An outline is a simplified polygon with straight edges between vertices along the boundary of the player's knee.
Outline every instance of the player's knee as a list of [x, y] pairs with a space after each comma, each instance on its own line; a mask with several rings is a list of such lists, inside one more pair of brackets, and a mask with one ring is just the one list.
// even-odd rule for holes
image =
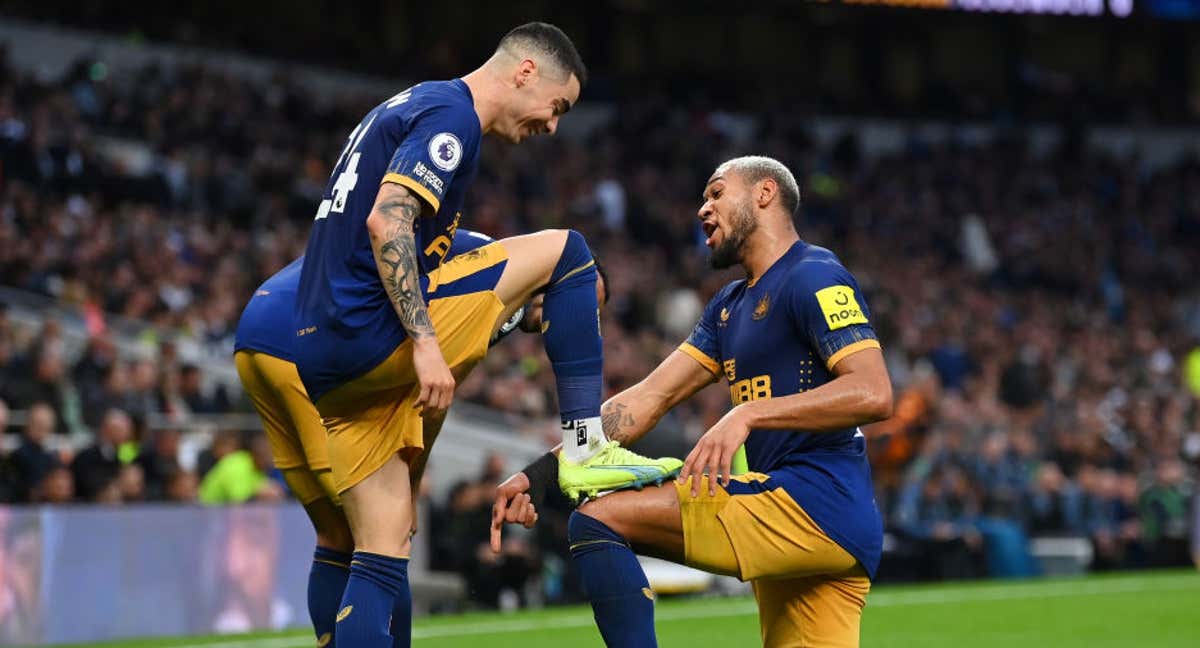
[[551, 285], [569, 277], [573, 278], [578, 277], [580, 281], [589, 280], [595, 282], [595, 269], [592, 254], [582, 234], [575, 230], [566, 230], [566, 238], [560, 258], [551, 277]]
[[605, 521], [607, 507], [602, 504], [600, 499], [589, 499], [577, 508], [573, 513], [580, 513], [601, 521]]
[[586, 512], [587, 504], [571, 514], [568, 520], [567, 531], [568, 543], [573, 546], [600, 541], [609, 541], [625, 543], [625, 539], [602, 520], [592, 516]]

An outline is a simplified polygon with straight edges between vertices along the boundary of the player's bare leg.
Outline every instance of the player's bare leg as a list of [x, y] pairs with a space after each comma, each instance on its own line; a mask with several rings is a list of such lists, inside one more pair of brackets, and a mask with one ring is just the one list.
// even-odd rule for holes
[[[341, 500], [355, 543], [351, 574], [337, 619], [336, 641], [342, 645], [347, 627], [353, 627], [358, 636], [365, 636], [362, 628], [345, 624], [366, 624], [371, 639], [393, 642], [391, 628], [403, 628], [401, 645], [408, 645], [408, 631], [411, 621], [411, 595], [407, 583], [407, 562], [411, 549], [410, 531], [415, 519], [414, 501], [411, 494], [409, 465], [398, 453], [393, 455], [377, 470], [341, 494]], [[356, 570], [363, 574], [370, 573], [367, 579], [357, 575]]]
[[508, 262], [495, 288], [497, 295], [511, 313], [529, 300], [533, 293], [546, 286], [554, 269], [560, 258], [568, 237], [569, 230], [545, 230], [534, 233], [506, 238], [498, 241], [504, 248], [508, 256]]
[[685, 549], [679, 498], [675, 488], [648, 488], [642, 491], [621, 491], [588, 501], [578, 508], [577, 512], [591, 517], [603, 523], [626, 540], [636, 552], [682, 564], [685, 557]]
[[[313, 525], [316, 533], [316, 546], [343, 553], [349, 553], [353, 551], [354, 545], [352, 534], [343, 509], [337, 505], [328, 497], [323, 497], [302, 506]], [[289, 487], [294, 489], [289, 478], [288, 471], [283, 471], [285, 481], [289, 483]]]
[[411, 546], [409, 535], [414, 517], [408, 463], [397, 454], [392, 456], [381, 468], [341, 494], [342, 502], [355, 542], [355, 550], [393, 557], [404, 558], [409, 556]]

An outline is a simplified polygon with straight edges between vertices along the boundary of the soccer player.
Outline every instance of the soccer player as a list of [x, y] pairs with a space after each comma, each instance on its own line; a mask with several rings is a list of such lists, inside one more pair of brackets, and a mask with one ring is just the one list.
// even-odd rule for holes
[[[253, 295], [244, 310], [235, 335], [235, 364], [244, 388], [263, 422], [276, 466], [310, 518], [316, 532], [317, 544], [308, 582], [308, 607], [319, 647], [328, 645], [334, 636], [335, 619], [348, 577], [354, 543], [331, 476], [324, 428], [318, 412], [305, 391], [293, 362], [291, 326], [295, 297], [304, 257], [299, 258], [265, 281]], [[494, 333], [492, 345], [516, 329], [540, 334], [543, 312], [540, 294]], [[490, 237], [464, 229], [457, 230], [448, 256], [463, 254], [493, 242]], [[438, 436], [444, 417], [423, 420], [423, 437], [429, 445]], [[428, 457], [428, 451], [414, 459], [410, 485], [415, 494]], [[601, 306], [608, 301], [607, 283], [598, 264], [597, 299]]]
[[[763, 157], [740, 157], [721, 164], [707, 182], [699, 212], [715, 269], [741, 264], [747, 278], [730, 283], [711, 300], [690, 337], [641, 382], [611, 398], [603, 406], [604, 427], [609, 436], [627, 445], [644, 435], [671, 408], [722, 376], [728, 381], [733, 408], [699, 439], [672, 488], [620, 492], [586, 502], [569, 519], [568, 536], [599, 628], [608, 646], [635, 648], [656, 645], [653, 624], [653, 597], [633, 550], [752, 582], [758, 605], [764, 646], [858, 646], [860, 614], [881, 554], [882, 525], [874, 499], [864, 440], [857, 426], [888, 417], [893, 404], [890, 382], [867, 307], [855, 280], [831, 251], [800, 240], [792, 222], [799, 204], [799, 189], [791, 172], [778, 161]], [[530, 486], [529, 474], [519, 473], [500, 485], [493, 515], [493, 548], [498, 540], [497, 519], [532, 524], [537, 512], [522, 502], [522, 512], [509, 515], [503, 504]], [[750, 472], [731, 477], [731, 462], [743, 443]]]
[[334, 485], [327, 450], [325, 429], [299, 378], [294, 362], [294, 337], [290, 335], [296, 290], [304, 260], [301, 256], [271, 277], [256, 290], [244, 309], [235, 334], [234, 359], [240, 382], [262, 420], [275, 463], [293, 494], [304, 508], [316, 531], [316, 546], [308, 580], [308, 606], [319, 648], [329, 645], [333, 637], [334, 621], [349, 572], [353, 540]]
[[412, 462], [424, 449], [422, 418], [439, 418], [451, 403], [456, 377], [482, 359], [493, 330], [538, 291], [544, 289], [544, 344], [556, 376], [564, 442], [560, 482], [601, 489], [629, 487], [675, 474], [682, 462], [641, 458], [608, 441], [600, 425], [602, 353], [595, 288], [596, 270], [586, 243], [578, 232], [558, 230], [514, 237], [447, 259], [465, 193], [476, 173], [481, 136], [490, 133], [516, 143], [531, 135], [552, 133], [577, 100], [587, 73], [571, 41], [558, 28], [533, 22], [508, 32], [488, 62], [461, 79], [419, 83], [373, 108], [350, 133], [316, 213], [300, 277], [293, 322], [296, 369], [327, 430], [331, 472], [355, 541], [350, 577], [337, 619], [336, 644], [368, 648], [392, 645], [387, 622], [407, 629], [412, 609], [406, 569], [413, 514], [410, 486]]

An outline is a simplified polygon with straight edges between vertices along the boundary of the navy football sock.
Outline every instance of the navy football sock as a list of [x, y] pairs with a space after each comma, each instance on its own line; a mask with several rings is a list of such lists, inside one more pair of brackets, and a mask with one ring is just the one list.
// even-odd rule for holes
[[569, 459], [578, 461], [594, 455], [604, 440], [599, 419], [602, 391], [603, 352], [599, 326], [596, 290], [597, 274], [593, 258], [582, 235], [572, 229], [568, 237], [545, 294], [543, 316], [543, 336], [545, 349], [555, 373], [560, 413], [564, 431], [564, 451]]
[[351, 554], [317, 546], [315, 552], [308, 582], [308, 608], [319, 647], [330, 646], [335, 628], [335, 621], [350, 572]]
[[[407, 575], [408, 559], [356, 551], [353, 556], [349, 578], [337, 617], [335, 639], [337, 648], [390, 648], [393, 644], [393, 637], [390, 632], [389, 621], [398, 607], [412, 607]], [[399, 645], [407, 645], [409, 631], [404, 633], [406, 643]]]
[[577, 511], [571, 514], [568, 523], [568, 536], [571, 554], [578, 568], [598, 626], [607, 646], [626, 648], [649, 648], [657, 646], [654, 628], [654, 597], [644, 573], [633, 552], [623, 537], [598, 520]]
[[[406, 579], [406, 586], [401, 594], [397, 596], [393, 609], [391, 621], [392, 648], [410, 648], [412, 644], [411, 638], [412, 630], [412, 603], [411, 592]], [[405, 568], [407, 576], [407, 564]]]

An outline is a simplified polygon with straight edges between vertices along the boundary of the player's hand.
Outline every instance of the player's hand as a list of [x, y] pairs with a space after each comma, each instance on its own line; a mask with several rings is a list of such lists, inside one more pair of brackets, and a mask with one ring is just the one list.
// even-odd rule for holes
[[492, 552], [499, 553], [501, 549], [501, 531], [504, 523], [518, 523], [530, 529], [537, 521], [538, 515], [529, 495], [530, 482], [524, 472], [518, 472], [497, 486], [495, 501], [493, 505], [490, 540]]
[[420, 389], [415, 405], [420, 410], [423, 417], [443, 415], [452, 402], [455, 385], [455, 380], [443, 356], [436, 337], [422, 337], [413, 340], [413, 362]]
[[691, 477], [691, 496], [695, 498], [698, 494], [699, 482], [706, 471], [709, 477], [709, 496], [715, 496], [717, 478], [720, 474], [722, 486], [728, 487], [733, 456], [746, 440], [750, 431], [743, 411], [740, 405], [732, 409], [702, 436], [686, 459], [677, 479], [683, 484]]

